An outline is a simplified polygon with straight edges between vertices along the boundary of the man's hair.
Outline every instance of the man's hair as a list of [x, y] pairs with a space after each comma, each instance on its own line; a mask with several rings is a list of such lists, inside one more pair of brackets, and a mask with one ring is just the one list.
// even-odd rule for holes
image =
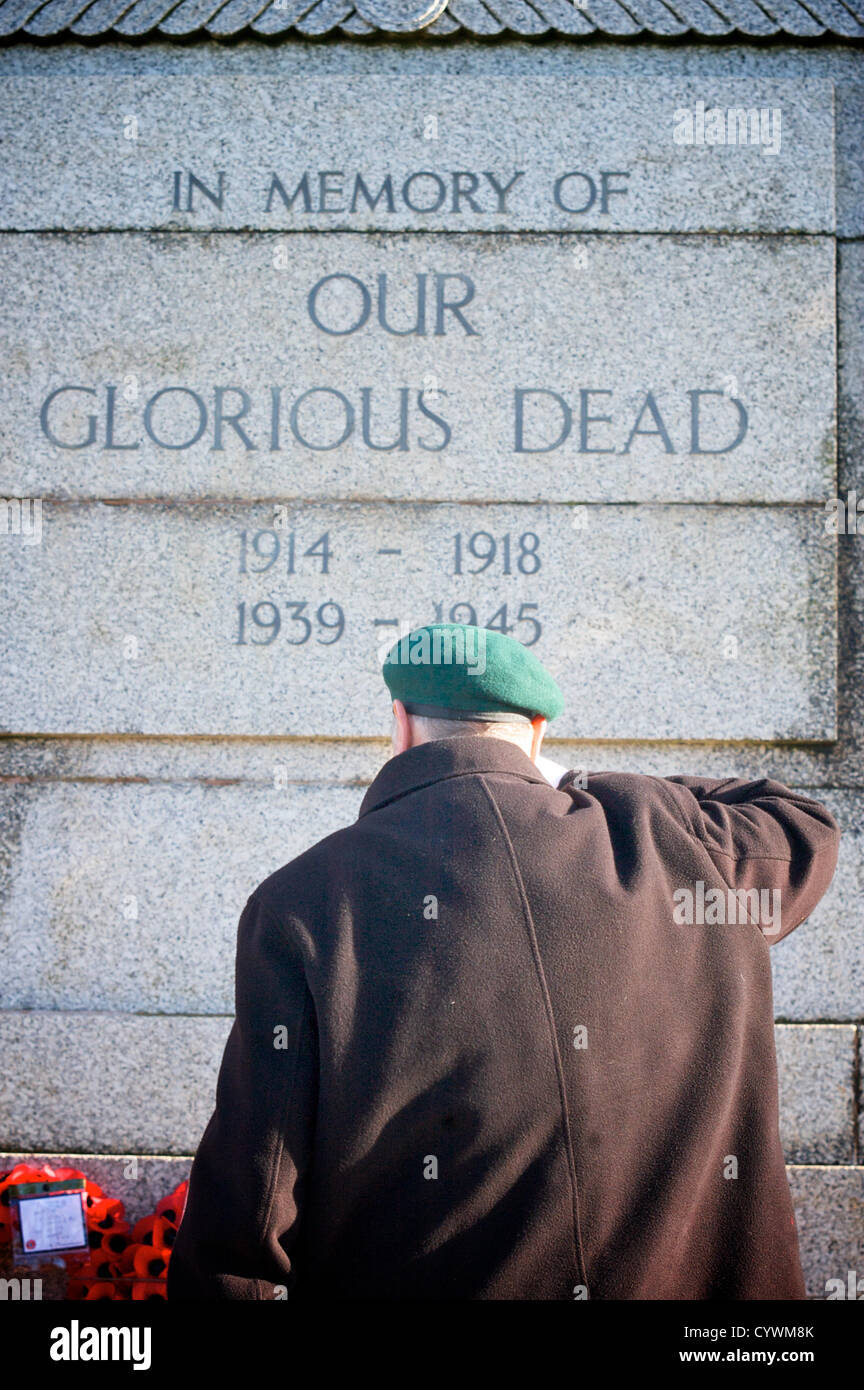
[[416, 715], [411, 715], [422, 737], [428, 741], [461, 735], [490, 736], [502, 738], [512, 741], [522, 743], [531, 736], [531, 726], [518, 722], [495, 721], [455, 720]]

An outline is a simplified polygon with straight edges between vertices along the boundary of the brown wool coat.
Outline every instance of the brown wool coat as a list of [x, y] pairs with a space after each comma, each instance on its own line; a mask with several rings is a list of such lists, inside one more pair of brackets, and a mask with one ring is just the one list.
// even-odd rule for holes
[[216, 1105], [192, 1167], [188, 1203], [169, 1268], [168, 1298], [267, 1299], [320, 1298], [572, 1300], [581, 1295], [596, 1299], [792, 1299], [804, 1297], [795, 1226], [780, 1141], [768, 938], [758, 924], [676, 924], [676, 889], [780, 889], [782, 939], [810, 913], [832, 879], [840, 834], [827, 809], [775, 782], [591, 773], [586, 787], [551, 788], [522, 750], [495, 738], [454, 737], [411, 749], [388, 762], [366, 792], [357, 821], [322, 841], [264, 881], [249, 898], [238, 926], [235, 1018], [219, 1074]]

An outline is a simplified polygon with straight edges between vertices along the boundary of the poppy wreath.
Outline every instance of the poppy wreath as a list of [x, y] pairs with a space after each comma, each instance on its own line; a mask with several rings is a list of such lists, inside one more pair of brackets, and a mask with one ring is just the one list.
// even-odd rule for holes
[[84, 1180], [89, 1251], [65, 1253], [62, 1257], [68, 1272], [66, 1298], [71, 1301], [130, 1300], [165, 1300], [167, 1271], [171, 1253], [185, 1205], [188, 1183], [184, 1181], [158, 1203], [154, 1213], [139, 1220], [130, 1231], [122, 1200], [105, 1195], [100, 1186], [75, 1169], [19, 1164], [0, 1176], [0, 1247], [11, 1245], [12, 1231], [9, 1189], [19, 1184], [74, 1178]]

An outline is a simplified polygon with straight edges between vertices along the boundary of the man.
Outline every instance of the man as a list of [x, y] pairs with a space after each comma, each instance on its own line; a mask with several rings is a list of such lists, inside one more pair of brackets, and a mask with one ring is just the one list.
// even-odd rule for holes
[[192, 1167], [187, 1206], [169, 1268], [169, 1299], [796, 1299], [805, 1297], [794, 1220], [780, 1142], [769, 950], [809, 914], [832, 879], [840, 834], [826, 808], [774, 782], [569, 772], [539, 756], [546, 725], [563, 707], [561, 691], [529, 650], [500, 633], [435, 624], [401, 639], [383, 666], [395, 717], [392, 756], [366, 791], [356, 823], [329, 836], [260, 884], [239, 920], [235, 1020], [220, 1070], [216, 1105]]

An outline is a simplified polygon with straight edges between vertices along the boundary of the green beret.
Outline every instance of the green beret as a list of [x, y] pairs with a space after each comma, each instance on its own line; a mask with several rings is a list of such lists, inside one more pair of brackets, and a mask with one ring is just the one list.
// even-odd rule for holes
[[561, 712], [565, 703], [560, 688], [540, 662], [520, 641], [496, 631], [462, 624], [433, 623], [410, 632], [397, 641], [388, 653], [381, 670], [392, 698], [402, 701], [409, 713], [441, 718], [501, 721], [509, 718], [527, 720], [540, 715], [551, 721]]

